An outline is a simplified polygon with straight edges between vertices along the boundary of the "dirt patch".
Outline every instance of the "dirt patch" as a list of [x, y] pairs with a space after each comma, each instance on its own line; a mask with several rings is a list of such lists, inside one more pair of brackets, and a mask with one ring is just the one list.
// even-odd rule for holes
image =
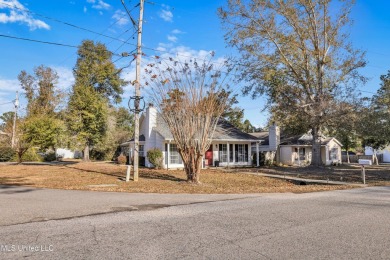
[[[243, 170], [235, 169], [234, 172], [224, 172], [220, 170], [212, 169], [203, 170], [200, 176], [201, 184], [197, 185], [187, 183], [184, 171], [180, 170], [157, 170], [141, 168], [138, 182], [124, 182], [126, 171], [126, 167], [121, 166], [111, 163], [87, 163], [75, 161], [52, 164], [40, 164], [0, 165], [0, 184], [11, 185], [19, 185], [46, 188], [63, 189], [127, 192], [158, 193], [262, 193], [291, 192], [295, 193], [321, 191], [351, 188], [350, 186], [318, 185], [297, 185], [291, 182], [283, 180], [264, 177], [241, 173]], [[264, 169], [268, 172], [272, 170], [270, 168]], [[255, 170], [263, 170], [263, 168], [252, 169]]]

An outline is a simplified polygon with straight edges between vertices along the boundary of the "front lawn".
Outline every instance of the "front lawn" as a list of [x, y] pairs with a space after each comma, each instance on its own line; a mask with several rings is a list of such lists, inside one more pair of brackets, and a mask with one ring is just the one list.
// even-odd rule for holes
[[76, 161], [67, 161], [62, 163], [52, 164], [23, 164], [19, 165], [11, 164], [0, 164], [0, 184], [11, 185], [18, 185], [58, 189], [91, 190], [106, 191], [129, 192], [156, 193], [260, 193], [290, 192], [297, 193], [352, 188], [348, 186], [316, 185], [299, 185], [283, 180], [245, 174], [238, 171], [233, 173], [228, 173], [215, 169], [211, 169], [203, 170], [200, 176], [201, 185], [195, 185], [187, 183], [184, 171], [180, 170], [154, 170], [141, 168], [138, 182], [125, 182], [126, 167], [110, 163], [95, 162], [87, 163]]

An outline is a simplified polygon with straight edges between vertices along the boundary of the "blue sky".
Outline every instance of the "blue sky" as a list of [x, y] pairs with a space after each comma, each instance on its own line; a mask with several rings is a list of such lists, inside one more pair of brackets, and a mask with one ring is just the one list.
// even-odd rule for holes
[[[136, 38], [123, 45], [121, 41], [125, 41], [132, 36], [134, 31], [120, 0], [58, 0], [54, 1], [22, 0], [0, 0], [0, 34], [10, 36], [58, 43], [75, 46], [79, 45], [83, 39], [90, 39], [104, 43], [115, 53], [130, 52], [135, 49]], [[235, 50], [226, 47], [220, 22], [216, 14], [217, 8], [225, 4], [225, 0], [156, 0], [145, 4], [143, 42], [145, 57], [156, 55], [162, 55], [159, 51], [171, 55], [202, 57], [210, 51], [215, 51], [218, 58], [234, 54]], [[0, 37], [0, 114], [12, 109], [11, 101], [15, 98], [15, 91], [21, 89], [16, 77], [22, 69], [32, 73], [33, 68], [42, 64], [54, 68], [60, 76], [58, 87], [64, 90], [69, 89], [73, 82], [72, 69], [77, 61], [76, 48], [51, 45]], [[368, 66], [361, 72], [370, 79], [366, 86], [361, 88], [363, 95], [370, 96], [379, 88], [379, 76], [386, 73], [390, 68], [390, 17], [387, 12], [390, 8], [390, 0], [358, 0], [351, 14], [354, 22], [351, 32], [351, 41], [355, 47], [367, 51]], [[248, 97], [239, 96], [240, 106], [245, 109], [245, 117], [257, 126], [265, 125], [268, 116], [260, 111], [264, 103], [262, 99], [252, 100]], [[137, 0], [124, 0], [134, 19], [138, 17]], [[121, 76], [129, 80], [134, 80], [134, 67], [128, 67]], [[114, 63], [120, 68], [129, 64], [131, 58], [123, 58]], [[119, 40], [115, 40], [64, 24], [69, 23]], [[125, 86], [124, 106], [133, 91], [133, 87]], [[21, 99], [22, 110], [26, 105], [25, 99]], [[240, 93], [239, 85], [234, 87], [235, 92]]]

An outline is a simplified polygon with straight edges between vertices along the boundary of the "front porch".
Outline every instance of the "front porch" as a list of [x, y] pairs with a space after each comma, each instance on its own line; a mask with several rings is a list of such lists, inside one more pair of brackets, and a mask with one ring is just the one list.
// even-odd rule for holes
[[[206, 152], [203, 159], [203, 168], [212, 167], [225, 167], [248, 166], [252, 166], [251, 149], [251, 143], [239, 142], [212, 142], [209, 148]], [[164, 168], [169, 169], [173, 169], [184, 168], [183, 164], [182, 159], [177, 149], [177, 144], [170, 142], [165, 143], [165, 148], [163, 152], [164, 158]]]

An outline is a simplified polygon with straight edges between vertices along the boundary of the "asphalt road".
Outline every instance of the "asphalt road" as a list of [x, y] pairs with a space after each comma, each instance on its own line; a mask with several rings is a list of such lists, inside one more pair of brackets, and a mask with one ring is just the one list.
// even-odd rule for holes
[[[44, 201], [52, 201], [53, 212], [61, 212], [59, 203], [55, 200], [61, 200], [64, 191], [46, 190], [36, 190], [18, 193], [16, 189], [0, 189], [1, 220], [0, 229], [0, 259], [19, 259], [27, 257], [31, 259], [233, 259], [390, 259], [390, 187], [372, 187], [360, 189], [301, 194], [286, 194], [232, 195], [210, 196], [146, 194], [124, 194], [69, 191], [66, 195], [73, 200], [73, 205], [64, 206], [73, 213], [64, 218], [57, 218], [55, 213], [52, 220], [39, 219], [43, 213], [38, 210], [19, 220], [3, 220], [12, 217], [8, 212], [14, 211], [16, 219], [19, 210], [23, 211], [26, 204], [21, 201], [29, 196], [37, 200], [42, 195], [48, 196], [42, 199], [40, 209], [46, 210], [51, 208]], [[103, 200], [101, 209], [95, 201], [92, 213], [80, 210], [80, 205], [89, 205], [93, 198]], [[113, 206], [107, 210], [111, 200]], [[36, 204], [32, 201], [31, 208]], [[18, 201], [18, 196], [24, 197]], [[56, 198], [57, 193], [62, 195]]]

